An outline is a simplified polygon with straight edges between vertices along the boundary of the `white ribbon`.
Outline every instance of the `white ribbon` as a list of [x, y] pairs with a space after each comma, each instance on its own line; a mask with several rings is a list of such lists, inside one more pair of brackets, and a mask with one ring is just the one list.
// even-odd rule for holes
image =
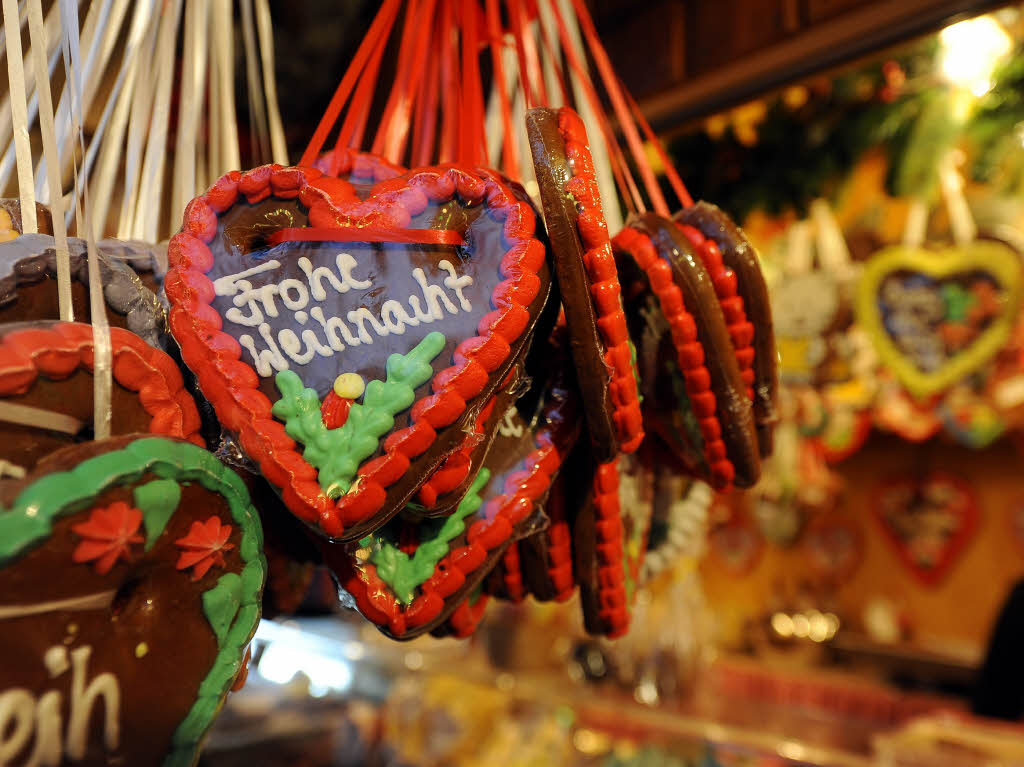
[[958, 170], [958, 166], [964, 159], [961, 150], [954, 149], [947, 153], [940, 162], [939, 173], [940, 189], [946, 205], [954, 242], [962, 248], [974, 241], [977, 236], [977, 229], [963, 190], [963, 180]]
[[[38, 232], [33, 183], [32, 156], [28, 128], [25, 75], [20, 34], [9, 36], [7, 41], [8, 51], [7, 62], [12, 110], [12, 125], [16, 156], [23, 233], [34, 233]], [[3, 15], [5, 29], [20, 29], [17, 0], [3, 0]]]
[[43, 155], [47, 166], [49, 195], [48, 203], [52, 220], [55, 243], [59, 312], [62, 321], [74, 321], [71, 290], [70, 262], [59, 159], [54, 122], [54, 113], [47, 68], [46, 53], [48, 45], [42, 14], [41, 0], [27, 0], [31, 44], [30, 52], [36, 77]]
[[827, 200], [819, 198], [811, 202], [810, 213], [816, 229], [816, 245], [818, 266], [834, 275], [839, 281], [852, 277], [851, 259], [847, 244], [841, 229]]
[[272, 27], [268, 0], [256, 0], [256, 19], [259, 36], [259, 48], [262, 67], [273, 162], [284, 165], [288, 164], [287, 150], [277, 97], [275, 71]]
[[[111, 433], [112, 354], [109, 326], [107, 318], [95, 239], [89, 207], [88, 179], [79, 175], [76, 164], [71, 162], [75, 173], [75, 186], [82, 191], [76, 197], [76, 218], [87, 242], [90, 310], [93, 333], [93, 399], [94, 408], [93, 427], [95, 440], [107, 439]], [[58, 0], [61, 6], [61, 15], [64, 31], [62, 43], [66, 76], [68, 85], [72, 135], [77, 135], [80, 146], [84, 150], [82, 99], [82, 69], [79, 43], [77, 5], [75, 0]]]
[[903, 246], [913, 249], [919, 248], [923, 245], [926, 237], [928, 218], [928, 206], [924, 199], [916, 197], [911, 198], [903, 233]]

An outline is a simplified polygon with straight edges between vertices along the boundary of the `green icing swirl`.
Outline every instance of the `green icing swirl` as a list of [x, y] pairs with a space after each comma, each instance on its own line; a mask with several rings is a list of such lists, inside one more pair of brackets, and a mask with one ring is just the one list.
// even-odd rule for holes
[[[242, 480], [208, 451], [189, 443], [157, 438], [144, 438], [82, 462], [69, 471], [49, 474], [24, 488], [9, 509], [0, 509], [0, 566], [7, 566], [47, 539], [57, 518], [87, 508], [102, 492], [115, 485], [136, 482], [145, 472], [178, 483], [194, 481], [224, 498], [241, 535], [239, 553], [244, 565], [240, 575], [224, 574], [216, 586], [203, 594], [203, 610], [218, 640], [218, 654], [198, 690], [196, 701], [173, 735], [170, 751], [164, 760], [163, 767], [188, 767], [194, 763], [198, 745], [219, 711], [227, 693], [242, 665], [244, 650], [254, 634], [260, 615], [262, 590], [266, 572], [261, 525]], [[226, 590], [230, 590], [230, 599], [218, 598]]]
[[475, 513], [482, 504], [481, 491], [490, 478], [490, 471], [486, 468], [480, 470], [467, 493], [459, 503], [455, 511], [438, 525], [438, 520], [431, 525], [426, 522], [420, 524], [420, 541], [412, 557], [390, 542], [380, 533], [371, 534], [360, 540], [360, 546], [371, 549], [369, 559], [377, 567], [377, 574], [390, 588], [401, 603], [408, 605], [413, 601], [416, 590], [433, 574], [438, 563], [449, 551], [451, 541], [465, 531], [465, 519]]
[[292, 370], [278, 372], [275, 382], [282, 396], [272, 407], [272, 414], [284, 421], [286, 433], [304, 446], [303, 457], [317, 469], [319, 485], [330, 498], [337, 498], [348, 492], [361, 463], [376, 452], [381, 437], [394, 427], [394, 415], [409, 408], [415, 400], [415, 389], [428, 381], [433, 374], [432, 361], [444, 348], [447, 339], [441, 332], [430, 333], [406, 355], [392, 354], [386, 362], [386, 381], [373, 380], [367, 384], [362, 404], [354, 403], [351, 407], [346, 421], [340, 428], [329, 429], [324, 426], [321, 414], [321, 402], [315, 390], [304, 387], [302, 379]]

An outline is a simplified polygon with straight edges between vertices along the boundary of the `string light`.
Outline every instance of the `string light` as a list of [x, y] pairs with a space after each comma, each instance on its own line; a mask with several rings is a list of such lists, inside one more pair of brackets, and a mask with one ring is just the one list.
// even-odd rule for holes
[[1009, 53], [1012, 46], [1010, 37], [994, 17], [985, 15], [950, 25], [941, 31], [939, 36], [941, 47], [939, 67], [944, 78], [953, 85], [967, 90], [976, 97], [981, 97], [992, 88], [991, 75], [999, 61]]

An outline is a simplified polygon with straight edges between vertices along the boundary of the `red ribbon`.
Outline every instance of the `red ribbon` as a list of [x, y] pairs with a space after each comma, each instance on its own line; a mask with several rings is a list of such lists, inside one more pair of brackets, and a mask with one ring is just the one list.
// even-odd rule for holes
[[268, 245], [274, 246], [287, 242], [365, 242], [460, 246], [466, 244], [462, 236], [457, 230], [435, 229], [398, 229], [376, 226], [356, 227], [303, 227], [285, 228], [274, 233], [267, 238]]

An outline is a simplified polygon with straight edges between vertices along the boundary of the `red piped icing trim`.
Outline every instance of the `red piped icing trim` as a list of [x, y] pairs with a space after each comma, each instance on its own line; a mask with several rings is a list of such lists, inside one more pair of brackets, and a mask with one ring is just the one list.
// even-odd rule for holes
[[485, 426], [492, 413], [496, 403], [496, 397], [491, 397], [476, 419], [473, 432], [467, 435], [457, 450], [445, 460], [443, 464], [424, 482], [417, 494], [418, 501], [426, 508], [432, 508], [442, 496], [456, 489], [468, 478], [472, 463], [472, 453], [484, 437]]
[[[193, 399], [185, 389], [181, 373], [176, 364], [167, 354], [147, 344], [131, 332], [112, 326], [110, 333], [112, 352], [112, 372], [114, 380], [125, 389], [138, 393], [139, 402], [150, 417], [149, 433], [181, 438], [203, 447], [205, 443], [199, 434], [200, 418]], [[40, 375], [55, 380], [67, 378], [80, 367], [93, 372], [93, 330], [90, 324], [57, 322], [43, 327], [29, 327], [12, 331], [0, 338], [0, 397], [25, 393]]]
[[597, 315], [597, 323], [605, 348], [604, 360], [612, 374], [609, 388], [614, 408], [613, 419], [617, 429], [621, 452], [633, 453], [643, 441], [643, 424], [635, 373], [626, 320], [621, 298], [621, 290], [607, 226], [603, 213], [596, 175], [584, 123], [572, 109], [564, 107], [558, 110], [558, 126], [573, 175], [564, 187], [577, 203], [577, 228], [584, 250], [583, 263], [591, 283], [590, 290]]
[[755, 352], [753, 345], [755, 329], [747, 317], [743, 299], [737, 292], [737, 278], [735, 272], [724, 264], [720, 250], [714, 241], [706, 237], [697, 229], [689, 225], [676, 223], [679, 228], [696, 250], [710, 276], [722, 310], [743, 381], [749, 398], [754, 399], [753, 385], [755, 380], [754, 362]]
[[406, 173], [407, 169], [375, 154], [344, 147], [340, 147], [321, 154], [313, 163], [314, 167], [328, 176], [347, 179], [353, 183], [371, 184], [392, 179]]
[[597, 593], [600, 621], [607, 636], [614, 638], [624, 635], [629, 628], [630, 614], [627, 602], [626, 575], [624, 567], [624, 538], [619, 495], [619, 481], [618, 460], [598, 465], [593, 483], [592, 498], [596, 539], [595, 552], [597, 568]]
[[[549, 563], [546, 573], [554, 594], [553, 601], [564, 602], [572, 596], [576, 586], [573, 568], [573, 553], [571, 525], [566, 517], [564, 489], [556, 486], [552, 491], [545, 506], [545, 512], [549, 519], [548, 529], [536, 534], [543, 536]], [[517, 543], [509, 547], [502, 559], [501, 566], [502, 582], [505, 590], [502, 597], [514, 602], [520, 602], [525, 598], [526, 592], [519, 549], [524, 543]]]
[[[186, 363], [197, 375], [202, 391], [210, 399], [223, 425], [239, 435], [241, 446], [267, 479], [281, 489], [284, 502], [297, 517], [316, 525], [329, 537], [340, 538], [352, 527], [371, 518], [385, 503], [387, 489], [406, 473], [411, 461], [426, 452], [437, 438], [437, 431], [455, 422], [487, 385], [491, 374], [507, 360], [511, 344], [523, 335], [530, 322], [529, 308], [542, 286], [537, 274], [546, 260], [545, 246], [534, 236], [536, 220], [532, 208], [494, 178], [483, 178], [467, 170], [449, 165], [422, 169], [376, 184], [369, 199], [360, 200], [350, 182], [325, 176], [317, 169], [268, 165], [242, 173], [233, 171], [220, 178], [207, 193], [192, 200], [184, 211], [183, 230], [171, 238], [168, 250], [170, 267], [164, 287], [171, 306], [169, 323]], [[454, 353], [454, 364], [433, 376], [432, 393], [416, 401], [410, 411], [411, 425], [387, 435], [383, 453], [362, 465], [352, 489], [335, 502], [320, 489], [315, 471], [271, 414], [271, 401], [258, 390], [259, 379], [251, 366], [241, 360], [242, 346], [222, 329], [222, 319], [211, 305], [215, 292], [207, 273], [214, 262], [208, 245], [217, 235], [217, 217], [242, 198], [252, 204], [273, 195], [285, 199], [297, 197], [308, 209], [312, 227], [389, 226], [403, 228], [430, 203], [444, 203], [459, 197], [468, 203], [486, 205], [492, 218], [504, 222], [503, 243], [508, 248], [498, 266], [504, 279], [493, 291], [490, 303], [497, 308], [480, 319], [476, 335], [461, 342]]]
[[481, 621], [489, 600], [488, 595], [481, 593], [472, 605], [468, 597], [459, 604], [449, 618], [448, 622], [452, 635], [456, 638], [467, 638], [475, 632]]
[[555, 444], [552, 434], [547, 429], [537, 433], [535, 441], [536, 448], [523, 460], [521, 469], [508, 475], [500, 495], [490, 498], [476, 514], [476, 519], [469, 524], [465, 545], [450, 551], [438, 564], [433, 575], [422, 584], [417, 595], [408, 606], [403, 605], [377, 575], [375, 566], [369, 563], [358, 568], [350, 557], [345, 568], [336, 569], [341, 585], [353, 596], [361, 613], [372, 622], [386, 627], [393, 636], [400, 637], [437, 619], [442, 613], [446, 600], [463, 586], [467, 577], [485, 565], [490, 552], [507, 544], [513, 537], [516, 526], [523, 522], [535, 511], [537, 503], [549, 489], [552, 479], [564, 460], [564, 455]]
[[631, 255], [647, 276], [652, 291], [658, 299], [661, 310], [668, 324], [677, 354], [677, 359], [704, 442], [704, 454], [710, 469], [710, 483], [718, 490], [723, 490], [730, 486], [735, 476], [735, 468], [727, 456], [726, 446], [722, 438], [723, 429], [716, 412], [716, 396], [711, 389], [710, 374], [704, 363], [704, 350], [698, 339], [696, 322], [686, 308], [681, 291], [673, 280], [671, 264], [659, 256], [657, 249], [649, 237], [632, 227], [627, 227], [614, 238], [615, 247]]

